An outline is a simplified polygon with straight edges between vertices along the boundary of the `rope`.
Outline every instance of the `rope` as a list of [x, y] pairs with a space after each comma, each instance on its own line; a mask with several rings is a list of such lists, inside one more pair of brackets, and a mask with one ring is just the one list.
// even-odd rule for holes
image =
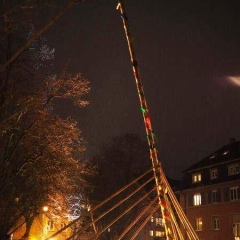
[[[148, 183], [154, 179], [154, 177], [151, 177], [150, 179], [145, 182], [139, 187], [128, 195], [123, 199], [110, 208], [106, 211], [96, 218], [95, 218], [93, 222], [90, 222], [86, 225], [80, 230], [76, 232], [68, 238], [65, 240], [68, 240], [77, 235], [81, 233], [94, 223], [95, 223], [105, 216], [107, 214], [119, 206], [124, 202], [131, 197], [140, 190]], [[156, 188], [155, 186], [154, 189]]]
[[155, 188], [153, 188], [147, 193], [137, 201], [135, 202], [126, 209], [123, 213], [119, 215], [104, 228], [96, 235], [98, 236], [110, 227], [121, 218], [127, 213], [134, 207], [139, 203], [144, 200], [147, 196], [155, 190], [156, 186], [153, 187]]
[[134, 240], [139, 233], [144, 227], [150, 219], [153, 214], [158, 210], [159, 206], [158, 205], [154, 208], [153, 208], [149, 215], [145, 220], [134, 233], [130, 239], [130, 240]]
[[[92, 208], [90, 211], [93, 212], [95, 211], [103, 205], [115, 197], [122, 192], [127, 189], [134, 184], [151, 172], [152, 172], [152, 168], [151, 168], [141, 175], [132, 181], [131, 182], [120, 189], [104, 200]], [[54, 237], [56, 236], [68, 228], [72, 226], [77, 222], [81, 220], [88, 215], [89, 212], [85, 213], [76, 219], [71, 222], [61, 229], [53, 234], [49, 237], [44, 240], [49, 240]]]
[[150, 203], [146, 208], [144, 208], [142, 212], [139, 212], [141, 213], [137, 216], [136, 217], [132, 222], [121, 234], [118, 239], [119, 240], [121, 240], [127, 233], [127, 232], [131, 230], [131, 229], [139, 220], [152, 206], [158, 199], [158, 196], [156, 196]]

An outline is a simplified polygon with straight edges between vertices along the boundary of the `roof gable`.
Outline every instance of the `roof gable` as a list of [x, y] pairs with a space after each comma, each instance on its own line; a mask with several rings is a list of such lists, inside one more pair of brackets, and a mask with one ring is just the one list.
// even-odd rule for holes
[[184, 173], [198, 170], [214, 165], [222, 164], [226, 162], [230, 162], [231, 160], [238, 159], [240, 158], [240, 141], [233, 141], [233, 140], [228, 144], [223, 146], [223, 147], [216, 151], [211, 154], [205, 158], [199, 161], [185, 170], [184, 169]]

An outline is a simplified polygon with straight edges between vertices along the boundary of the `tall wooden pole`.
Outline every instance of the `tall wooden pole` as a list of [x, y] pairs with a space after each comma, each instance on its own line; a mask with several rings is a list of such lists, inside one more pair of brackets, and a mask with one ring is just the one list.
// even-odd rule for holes
[[149, 109], [148, 108], [141, 80], [137, 61], [133, 45], [133, 40], [130, 31], [128, 20], [123, 2], [124, 1], [120, 0], [116, 8], [120, 11], [123, 24], [128, 45], [132, 66], [134, 76], [136, 83], [139, 99], [145, 127], [146, 131], [147, 139], [149, 145], [150, 153], [150, 158], [152, 162], [155, 180], [157, 187], [157, 193], [159, 198], [159, 202], [162, 214], [165, 221], [165, 231], [167, 240], [177, 239], [173, 236], [174, 234], [172, 227], [171, 215], [168, 210], [164, 192], [165, 190], [161, 183], [161, 178], [159, 168], [161, 168], [161, 165], [158, 159], [157, 151], [155, 142], [154, 133], [152, 127]]

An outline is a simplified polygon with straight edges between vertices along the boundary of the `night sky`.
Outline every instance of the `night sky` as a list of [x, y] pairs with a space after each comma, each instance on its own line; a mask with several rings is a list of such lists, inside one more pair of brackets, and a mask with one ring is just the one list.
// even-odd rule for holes
[[[240, 86], [230, 83], [229, 76], [233, 76], [237, 82], [240, 75], [240, 0], [201, 0], [166, 1], [160, 0], [126, 0], [125, 4], [132, 34], [143, 85], [151, 116], [153, 128], [158, 140], [159, 157], [166, 173], [171, 177], [180, 178], [183, 170], [229, 142], [230, 138], [240, 139]], [[145, 131], [136, 88], [132, 72], [128, 49], [120, 15], [116, 9], [117, 1], [113, 0], [90, 0], [78, 5], [64, 16], [48, 33], [48, 41], [50, 46], [56, 49], [55, 66], [59, 72], [70, 58], [69, 72], [81, 72], [90, 82], [91, 92], [87, 97], [91, 103], [87, 108], [81, 109], [65, 106], [64, 113], [78, 119], [83, 136], [88, 143], [87, 153], [89, 157], [96, 153], [103, 144], [111, 140], [111, 137], [127, 133], [138, 133], [145, 141]]]

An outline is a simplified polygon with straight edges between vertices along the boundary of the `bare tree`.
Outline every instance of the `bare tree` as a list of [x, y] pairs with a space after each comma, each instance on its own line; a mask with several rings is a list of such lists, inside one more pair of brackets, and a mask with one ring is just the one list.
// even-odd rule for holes
[[[64, 6], [63, 7], [61, 6], [60, 10], [49, 20], [37, 31], [10, 55], [8, 57], [6, 61], [1, 63], [0, 66], [0, 72], [3, 72], [21, 55], [45, 32], [61, 17], [65, 14], [66, 11], [72, 8], [75, 4], [85, 2], [85, 0], [68, 0]], [[37, 7], [40, 3], [41, 1], [35, 2], [37, 1], [32, 0], [14, 1], [10, 1], [6, 2], [5, 0], [2, 0], [2, 5], [4, 5], [5, 10], [2, 14], [5, 25], [2, 31], [8, 35], [13, 31], [18, 29], [19, 27], [14, 20], [15, 19], [11, 16], [25, 16], [21, 13], [19, 13], [19, 10], [25, 10], [25, 12], [29, 13], [29, 9], [33, 9]], [[44, 2], [40, 5], [49, 5], [49, 1], [42, 1]], [[51, 4], [55, 6], [59, 4], [53, 4], [54, 3]], [[29, 15], [28, 13], [27, 16]]]
[[47, 5], [49, 1], [5, 1], [1, 1], [3, 11], [1, 15], [0, 34], [0, 62], [2, 67], [0, 75], [0, 182], [0, 239], [5, 239], [12, 228], [23, 218], [26, 224], [26, 230], [24, 238], [28, 237], [33, 220], [39, 213], [44, 204], [54, 205], [53, 199], [61, 195], [61, 208], [65, 209], [68, 204], [68, 197], [77, 192], [81, 192], [81, 186], [87, 185], [83, 176], [91, 173], [81, 157], [85, 147], [77, 122], [69, 118], [65, 119], [57, 115], [54, 109], [60, 98], [67, 100], [80, 107], [85, 107], [89, 103], [82, 97], [89, 92], [88, 81], [80, 74], [71, 75], [64, 72], [61, 76], [54, 75], [49, 67], [54, 51], [48, 48], [44, 38], [40, 37], [65, 11], [79, 1], [67, 1], [66, 6], [55, 17], [38, 30], [34, 30], [33, 18], [39, 2]]
[[38, 212], [41, 206], [48, 201], [49, 196], [61, 193], [67, 195], [77, 187], [81, 180], [81, 174], [88, 173], [84, 165], [78, 160], [84, 148], [80, 133], [76, 122], [70, 119], [63, 119], [52, 112], [54, 98], [74, 98], [75, 103], [79, 105], [86, 105], [86, 101], [81, 100], [81, 96], [88, 92], [87, 80], [82, 79], [81, 75], [76, 76], [55, 80], [53, 84], [46, 81], [46, 88], [49, 91], [42, 92], [42, 89], [25, 96], [8, 101], [8, 105], [13, 109], [0, 126], [1, 132], [0, 143], [1, 141], [1, 156], [0, 160], [1, 164], [0, 175], [1, 177], [0, 192], [3, 197], [2, 202], [0, 229], [8, 228], [3, 232], [6, 232], [15, 224], [19, 217], [25, 215], [26, 222], [30, 221]]
[[[134, 134], [126, 134], [124, 135], [115, 137], [107, 144], [102, 149], [99, 154], [93, 157], [91, 162], [96, 169], [97, 175], [93, 177], [92, 181], [93, 183], [94, 189], [92, 193], [89, 197], [90, 201], [95, 202], [101, 202], [140, 175], [151, 167], [151, 163], [149, 159], [149, 152], [147, 142], [142, 141], [138, 135]], [[106, 225], [113, 219], [125, 211], [140, 195], [145, 194], [143, 190], [136, 194], [130, 199], [117, 208], [104, 218], [101, 219], [97, 224], [99, 228]], [[135, 215], [133, 214], [128, 214], [123, 217], [112, 226], [111, 227], [111, 232], [105, 232], [100, 239], [110, 239], [111, 235], [114, 234], [113, 239], [116, 239], [115, 235], [119, 235]], [[97, 216], [120, 201], [136, 188], [136, 185], [134, 185], [126, 191], [112, 200], [94, 213]], [[140, 184], [140, 182], [136, 184]]]

